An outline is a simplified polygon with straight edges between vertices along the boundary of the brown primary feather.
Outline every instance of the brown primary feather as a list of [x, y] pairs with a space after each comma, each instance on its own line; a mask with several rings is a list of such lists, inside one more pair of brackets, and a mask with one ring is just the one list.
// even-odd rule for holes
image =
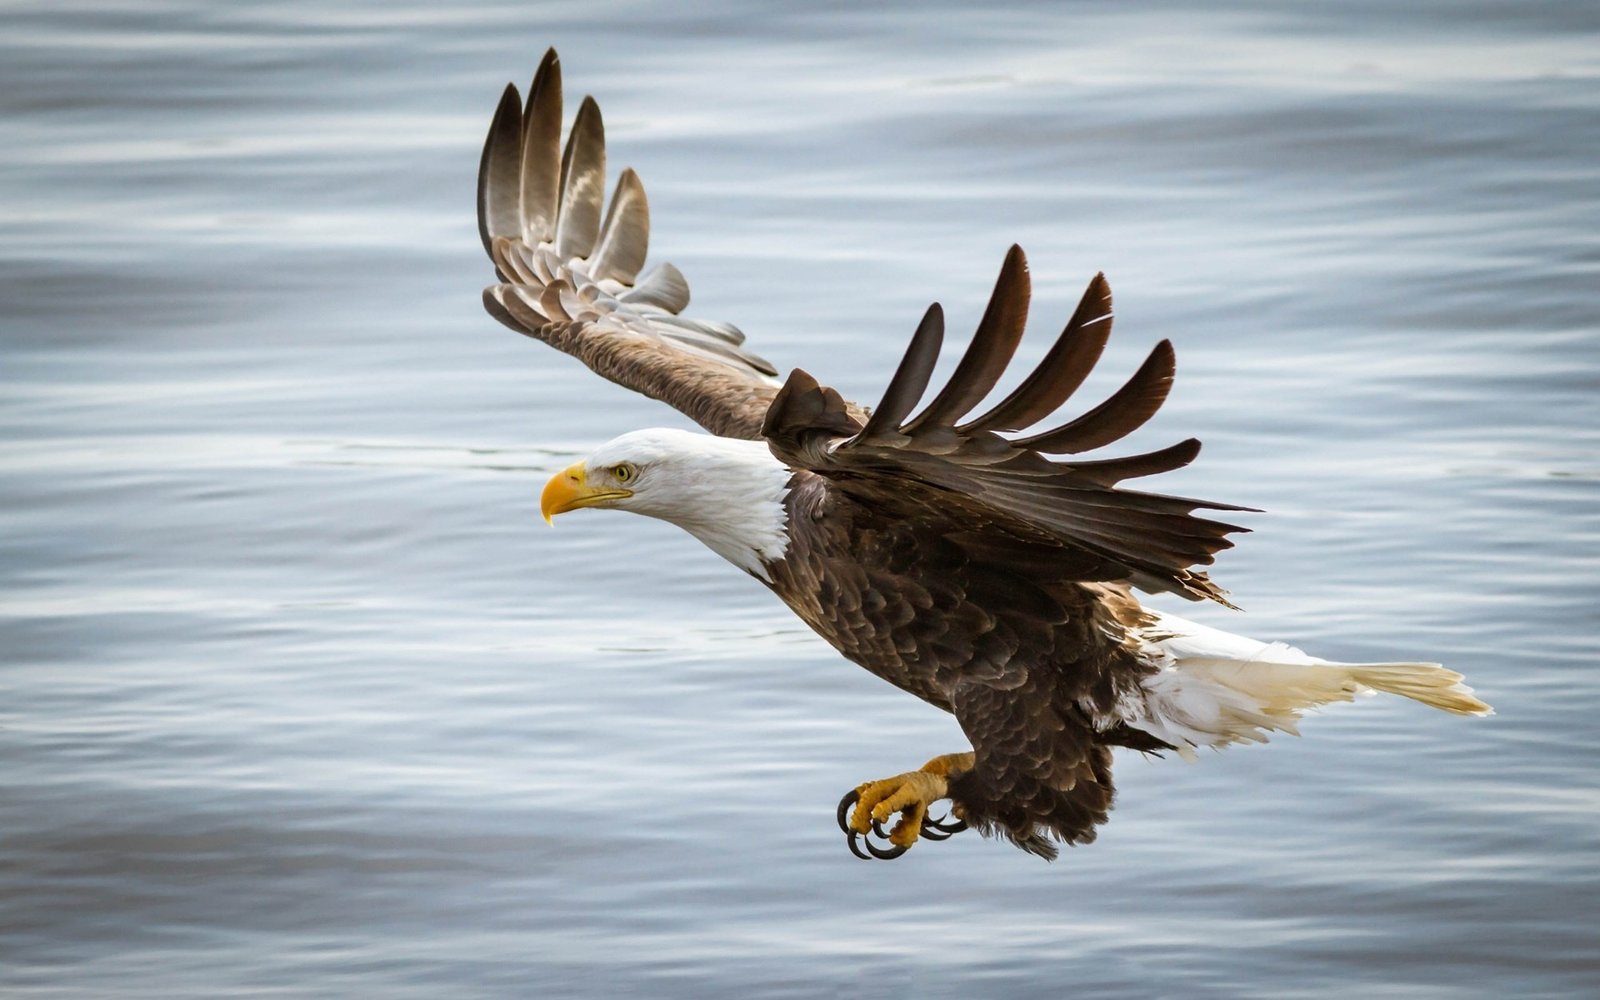
[[605, 176], [605, 146], [603, 122], [598, 105], [591, 97], [584, 97], [570, 132], [561, 161], [558, 214], [555, 241], [556, 254], [562, 259], [589, 257], [599, 235]]
[[1031, 289], [1025, 255], [1019, 246], [1013, 245], [1007, 253], [987, 308], [965, 353], [946, 385], [926, 408], [906, 425], [905, 432], [913, 435], [919, 428], [944, 426], [963, 415], [982, 400], [994, 387], [1012, 358], [1024, 332]]
[[982, 416], [956, 429], [964, 433], [980, 431], [1015, 431], [1038, 422], [1053, 413], [1076, 391], [1097, 363], [1109, 338], [1113, 319], [1112, 301], [1109, 286], [1103, 274], [1097, 274], [1086, 289], [1075, 311], [1062, 333], [1033, 372], [1004, 400]]
[[522, 113], [521, 141], [514, 147], [519, 153], [519, 225], [515, 231], [506, 234], [532, 247], [555, 239], [561, 188], [561, 159], [555, 152], [559, 150], [562, 109], [561, 71], [559, 61], [552, 49], [547, 51], [529, 87], [527, 102]]
[[[480, 236], [486, 251], [493, 255], [492, 243], [495, 238], [512, 236], [521, 229], [520, 209], [521, 160], [517, 148], [521, 132], [520, 124], [521, 104], [515, 85], [507, 84], [488, 133], [480, 161], [478, 199], [478, 217]], [[513, 187], [520, 191], [514, 199], [508, 194]]]
[[592, 259], [592, 276], [597, 280], [613, 280], [623, 285], [633, 284], [645, 262], [648, 248], [649, 220], [648, 201], [642, 183], [631, 167], [623, 171], [602, 229], [602, 241]]
[[1135, 374], [1111, 397], [1082, 415], [1055, 429], [1015, 440], [1018, 446], [1050, 454], [1073, 454], [1091, 450], [1119, 440], [1145, 424], [1160, 408], [1169, 393], [1175, 371], [1175, 355], [1170, 341], [1162, 340]]
[[930, 380], [942, 346], [944, 324], [942, 308], [936, 303], [928, 308], [881, 399], [861, 433], [873, 436], [893, 432], [922, 396]]

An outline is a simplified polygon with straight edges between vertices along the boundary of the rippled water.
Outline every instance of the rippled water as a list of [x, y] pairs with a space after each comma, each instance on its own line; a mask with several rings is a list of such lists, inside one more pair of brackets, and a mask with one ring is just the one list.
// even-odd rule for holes
[[[1600, 616], [1600, 19], [1591, 3], [1216, 5], [866, 12], [635, 4], [55, 3], [0, 7], [0, 991], [9, 996], [808, 996], [833, 993], [1037, 997], [1579, 996], [1600, 992], [1600, 815], [1595, 644]], [[1189, 609], [1212, 623], [1338, 658], [1435, 657], [1467, 673], [1500, 714], [1472, 721], [1385, 699], [1328, 711], [1294, 738], [1183, 763], [1120, 758], [1118, 809], [1098, 842], [1048, 865], [970, 834], [873, 866], [847, 856], [831, 811], [848, 786], [963, 747], [954, 722], [840, 660], [758, 587], [666, 524], [616, 515], [575, 515], [546, 530], [534, 508], [544, 475], [616, 432], [680, 419], [497, 327], [477, 305], [488, 278], [471, 214], [479, 142], [502, 83], [527, 78], [546, 44], [560, 47], [571, 97], [593, 91], [606, 109], [614, 167], [637, 166], [653, 197], [656, 254], [690, 275], [698, 314], [738, 322], [781, 367], [800, 363], [856, 398], [875, 396], [927, 301], [942, 298], [957, 330], [971, 329], [1006, 246], [1020, 240], [1034, 263], [1036, 357], [1097, 269], [1118, 289], [1119, 330], [1096, 388], [1116, 385], [1160, 336], [1174, 338], [1183, 367], [1172, 403], [1137, 444], [1201, 435], [1208, 453], [1167, 487], [1268, 509], [1216, 574], [1250, 613]]]

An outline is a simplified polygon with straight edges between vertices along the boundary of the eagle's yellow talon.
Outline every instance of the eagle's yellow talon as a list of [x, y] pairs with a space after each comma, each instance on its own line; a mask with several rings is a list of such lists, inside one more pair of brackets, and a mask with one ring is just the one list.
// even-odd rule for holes
[[864, 783], [856, 788], [857, 802], [849, 817], [849, 827], [857, 833], [864, 835], [870, 832], [870, 827], [872, 816], [872, 808], [876, 800], [868, 798], [869, 792], [873, 783]]
[[897, 846], [908, 848], [914, 844], [920, 837], [923, 820], [926, 816], [928, 807], [926, 803], [918, 801], [907, 808], [901, 819], [890, 832], [889, 840]]
[[848, 821], [849, 828], [862, 835], [868, 834], [874, 824], [884, 824], [897, 813], [901, 816], [887, 836], [891, 843], [902, 848], [909, 848], [918, 840], [931, 803], [946, 796], [948, 791], [948, 774], [952, 773], [947, 758], [936, 758], [921, 770], [905, 773], [891, 778], [864, 783], [856, 788], [857, 801]]

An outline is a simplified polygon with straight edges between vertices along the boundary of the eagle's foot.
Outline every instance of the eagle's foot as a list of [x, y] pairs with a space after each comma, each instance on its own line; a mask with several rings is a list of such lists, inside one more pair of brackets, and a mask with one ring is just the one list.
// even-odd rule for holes
[[[898, 858], [920, 838], [936, 841], [945, 840], [968, 826], [960, 816], [960, 805], [952, 805], [951, 815], [941, 819], [931, 819], [927, 812], [931, 803], [948, 796], [949, 777], [972, 767], [973, 753], [946, 755], [932, 759], [919, 770], [860, 785], [841, 800], [837, 813], [838, 822], [852, 853], [864, 860]], [[898, 812], [901, 818], [887, 834], [882, 824]], [[872, 840], [873, 835], [889, 842], [889, 847], [880, 847]]]

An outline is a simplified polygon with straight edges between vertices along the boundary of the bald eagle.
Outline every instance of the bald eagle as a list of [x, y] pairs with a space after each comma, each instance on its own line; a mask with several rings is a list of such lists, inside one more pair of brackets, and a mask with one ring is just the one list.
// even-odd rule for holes
[[[478, 203], [480, 235], [499, 277], [483, 294], [488, 313], [512, 329], [575, 356], [601, 376], [677, 408], [710, 433], [646, 429], [611, 440], [549, 480], [540, 500], [544, 518], [585, 507], [630, 511], [674, 522], [763, 584], [848, 660], [954, 716], [972, 746], [891, 778], [863, 783], [843, 797], [837, 819], [857, 857], [896, 857], [920, 839], [941, 840], [968, 826], [1049, 859], [1061, 844], [1092, 842], [1112, 803], [1111, 747], [1182, 754], [1290, 733], [1305, 709], [1381, 690], [1462, 715], [1489, 713], [1457, 674], [1433, 663], [1333, 663], [1285, 645], [1254, 641], [1141, 606], [1133, 588], [1233, 606], [1202, 570], [1241, 528], [1211, 516], [1249, 508], [1125, 488], [1122, 483], [1180, 468], [1197, 457], [1198, 440], [1131, 457], [1082, 458], [1144, 425], [1164, 402], [1174, 374], [1174, 349], [1162, 340], [1122, 388], [1072, 420], [1044, 424], [1084, 381], [1103, 351], [1113, 323], [1110, 289], [1098, 274], [1043, 360], [997, 403], [974, 415], [1005, 373], [1024, 331], [1031, 281], [1021, 248], [1007, 253], [986, 311], [951, 377], [921, 409], [945, 331], [940, 305], [929, 307], [876, 407], [857, 406], [798, 368], [782, 381], [732, 324], [687, 317], [688, 283], [670, 263], [645, 271], [650, 218], [644, 188], [632, 169], [622, 171], [608, 206], [604, 201], [605, 147], [600, 108], [586, 96], [562, 145], [561, 67], [553, 49], [542, 60], [525, 101], [507, 86], [482, 149]], [[949, 816], [932, 819], [929, 806], [949, 799]]]

